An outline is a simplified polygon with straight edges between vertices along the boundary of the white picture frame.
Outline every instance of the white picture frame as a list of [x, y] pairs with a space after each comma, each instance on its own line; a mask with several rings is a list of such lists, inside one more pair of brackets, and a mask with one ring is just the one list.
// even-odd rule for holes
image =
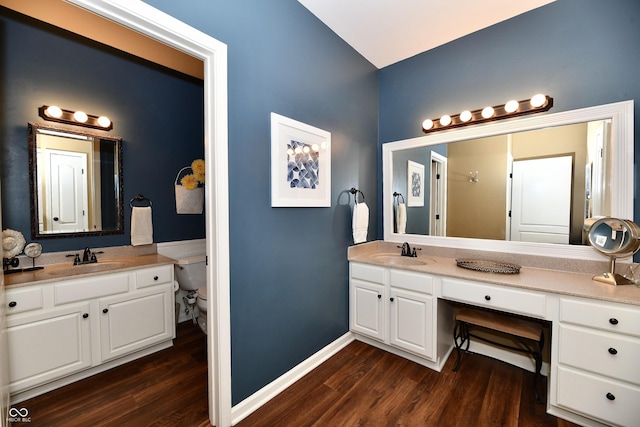
[[331, 207], [331, 133], [326, 131], [280, 115], [272, 112], [271, 117], [271, 207]]
[[425, 166], [416, 162], [408, 160], [407, 167], [407, 207], [424, 207], [424, 202], [425, 182], [424, 178], [425, 170]]

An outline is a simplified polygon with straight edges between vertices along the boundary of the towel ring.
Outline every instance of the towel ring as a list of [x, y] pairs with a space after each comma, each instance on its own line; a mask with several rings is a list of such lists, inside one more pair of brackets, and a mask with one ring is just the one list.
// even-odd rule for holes
[[[397, 192], [394, 192], [393, 194], [394, 198], [401, 197], [402, 199], [402, 203], [405, 203], [405, 200], [402, 194]], [[398, 200], [399, 202], [399, 199]]]
[[357, 203], [357, 193], [360, 193], [362, 197], [362, 202], [360, 203], [363, 203], [365, 199], [365, 197], [362, 191], [358, 190], [353, 187], [349, 190], [350, 193], [354, 195], [354, 202]]
[[130, 200], [130, 208], [134, 208], [133, 203], [136, 202], [148, 202], [148, 207], [152, 207], [152, 201], [149, 199], [140, 194], [139, 194]]

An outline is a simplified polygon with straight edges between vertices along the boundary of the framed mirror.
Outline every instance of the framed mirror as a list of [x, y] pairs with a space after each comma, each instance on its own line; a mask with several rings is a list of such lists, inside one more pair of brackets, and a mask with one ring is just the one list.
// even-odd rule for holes
[[[458, 248], [572, 258], [601, 260], [600, 256], [588, 247], [586, 236], [581, 232], [585, 217], [604, 215], [633, 219], [633, 162], [634, 144], [633, 101], [617, 103], [552, 114], [547, 114], [436, 133], [426, 136], [383, 144], [383, 214], [384, 240]], [[408, 188], [408, 162], [425, 165], [423, 195], [424, 203], [420, 206], [406, 207], [405, 233], [398, 233], [395, 216], [397, 204], [414, 188]], [[564, 207], [561, 224], [544, 218], [539, 222], [553, 227], [540, 228], [531, 219], [537, 207], [543, 216], [561, 203]], [[513, 223], [521, 224], [534, 223], [536, 227], [519, 229]], [[542, 187], [538, 201], [534, 200], [532, 189]], [[554, 191], [564, 186], [564, 195], [560, 200]], [[518, 182], [517, 175], [535, 178]], [[567, 172], [557, 174], [554, 161], [562, 164], [556, 167]], [[531, 164], [541, 164], [532, 170], [527, 168]], [[561, 175], [566, 184], [559, 185]]]
[[28, 123], [30, 190], [31, 231], [33, 239], [124, 234], [123, 182], [122, 159], [122, 139], [89, 132], [72, 130], [33, 123]]

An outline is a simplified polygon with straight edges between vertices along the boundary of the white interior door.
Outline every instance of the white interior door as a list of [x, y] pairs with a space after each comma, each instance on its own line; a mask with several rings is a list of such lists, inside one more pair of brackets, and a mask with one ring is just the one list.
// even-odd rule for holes
[[432, 151], [431, 156], [430, 187], [430, 192], [429, 235], [434, 236], [446, 236], [446, 211], [447, 201], [446, 197], [447, 189], [447, 158], [439, 154]]
[[517, 160], [513, 162], [512, 198], [511, 219], [511, 240], [519, 241], [568, 244], [570, 227], [572, 178], [572, 166], [573, 160], [571, 156], [556, 157], [526, 160]]
[[87, 231], [88, 227], [87, 161], [87, 157], [85, 153], [54, 150], [46, 150], [46, 168], [48, 172], [46, 213], [45, 217], [46, 229], [55, 232], [64, 232]]

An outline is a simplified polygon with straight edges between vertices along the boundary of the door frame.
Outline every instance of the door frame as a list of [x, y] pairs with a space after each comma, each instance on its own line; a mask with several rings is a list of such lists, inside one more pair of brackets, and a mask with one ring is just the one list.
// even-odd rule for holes
[[[433, 151], [431, 151], [430, 160], [430, 201], [429, 224], [429, 235], [434, 236], [446, 236], [447, 200], [447, 186], [448, 158]], [[440, 233], [434, 235], [436, 209], [439, 210], [440, 221]], [[434, 180], [434, 173], [436, 173], [439, 165], [441, 168], [439, 180]]]
[[207, 289], [209, 294], [207, 324], [209, 419], [212, 425], [223, 427], [231, 425], [231, 364], [229, 266], [228, 138], [227, 81], [227, 46], [223, 43], [173, 17], [138, 0], [64, 0], [70, 3], [117, 23], [204, 61], [204, 139], [207, 183], [205, 187], [207, 271]]

